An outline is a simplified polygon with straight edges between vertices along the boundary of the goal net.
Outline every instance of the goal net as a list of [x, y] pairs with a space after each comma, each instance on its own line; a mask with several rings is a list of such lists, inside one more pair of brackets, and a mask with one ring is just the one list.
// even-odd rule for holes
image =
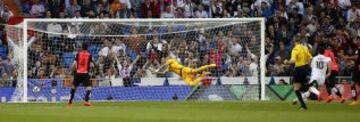
[[[122, 101], [126, 100], [139, 101], [200, 100], [265, 100], [265, 83], [264, 18], [235, 18], [233, 19], [102, 19], [25, 19], [20, 28], [12, 27], [6, 27], [8, 39], [11, 43], [10, 48], [11, 56], [17, 64], [18, 82], [16, 90], [12, 97], [12, 102], [56, 102], [67, 101], [74, 76], [73, 64], [76, 55], [81, 49], [81, 44], [86, 43], [94, 61], [98, 67], [91, 66], [90, 75], [93, 88], [90, 100], [99, 101]], [[185, 67], [195, 69], [208, 64], [216, 64], [216, 68], [210, 68], [198, 74], [191, 74], [192, 79], [198, 78], [205, 72], [211, 73], [203, 78], [196, 86], [190, 86], [183, 81], [183, 74], [174, 72], [168, 72], [161, 74], [153, 74], [152, 69], [156, 69], [165, 64], [167, 55], [175, 58], [177, 62]], [[81, 101], [84, 97], [84, 87], [79, 87], [75, 96], [75, 101]]]

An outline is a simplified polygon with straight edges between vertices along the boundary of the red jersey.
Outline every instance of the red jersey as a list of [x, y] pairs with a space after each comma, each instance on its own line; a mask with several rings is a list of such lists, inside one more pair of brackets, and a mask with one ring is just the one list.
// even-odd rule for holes
[[76, 72], [79, 73], [88, 73], [90, 68], [90, 63], [92, 60], [91, 54], [87, 51], [82, 51], [78, 53], [75, 60], [76, 60], [77, 66]]
[[328, 50], [325, 50], [324, 56], [329, 57], [331, 60], [331, 70], [334, 71], [339, 72], [339, 66], [336, 61], [335, 56], [333, 52], [331, 50], [327, 49]]

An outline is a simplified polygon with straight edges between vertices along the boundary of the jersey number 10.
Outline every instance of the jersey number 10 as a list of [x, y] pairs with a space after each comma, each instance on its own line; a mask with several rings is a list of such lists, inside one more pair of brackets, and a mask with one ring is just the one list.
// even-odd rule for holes
[[322, 61], [317, 61], [316, 63], [316, 67], [319, 69], [323, 69], [324, 67], [324, 62]]

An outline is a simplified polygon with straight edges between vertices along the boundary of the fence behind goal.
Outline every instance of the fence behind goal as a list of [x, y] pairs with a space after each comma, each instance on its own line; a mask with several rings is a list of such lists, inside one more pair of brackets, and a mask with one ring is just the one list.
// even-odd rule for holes
[[[82, 43], [87, 43], [89, 51], [98, 68], [91, 67], [90, 75], [93, 86], [91, 100], [102, 101], [121, 101], [125, 100], [140, 101], [198, 100], [265, 100], [265, 83], [264, 18], [235, 18], [233, 19], [115, 19], [25, 19], [19, 30], [11, 26], [7, 27], [8, 39], [11, 43], [10, 48], [13, 60], [19, 65], [16, 69], [18, 76], [18, 82], [17, 87], [12, 97], [13, 102], [24, 101], [22, 102], [35, 101], [50, 102], [67, 101], [69, 97], [69, 91], [74, 77], [73, 63], [76, 55], [81, 49]], [[217, 64], [216, 68], [208, 70], [211, 74], [203, 79], [198, 86], [188, 86], [179, 75], [171, 72], [162, 75], [151, 73], [150, 68], [157, 68], [165, 63], [168, 55], [175, 57], [179, 63], [186, 67], [195, 68], [213, 63]], [[74, 98], [79, 102], [84, 96], [84, 90], [81, 86]], [[197, 79], [199, 74], [192, 76]]]

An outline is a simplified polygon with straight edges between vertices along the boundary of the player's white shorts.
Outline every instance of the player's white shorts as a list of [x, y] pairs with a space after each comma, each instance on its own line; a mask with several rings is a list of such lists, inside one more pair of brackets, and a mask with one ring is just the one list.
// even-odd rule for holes
[[326, 77], [324, 77], [320, 75], [311, 75], [309, 83], [313, 82], [315, 79], [319, 85], [323, 85], [325, 83]]

